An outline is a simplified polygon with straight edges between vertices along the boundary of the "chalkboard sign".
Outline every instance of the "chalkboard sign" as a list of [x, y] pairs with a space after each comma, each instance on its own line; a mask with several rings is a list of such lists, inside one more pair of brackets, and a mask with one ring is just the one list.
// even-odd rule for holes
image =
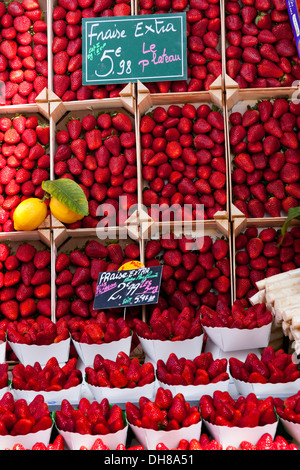
[[116, 308], [152, 304], [156, 304], [158, 300], [160, 288], [162, 270], [162, 266], [157, 266], [153, 267], [144, 267], [137, 269], [122, 271], [103, 272], [99, 273], [94, 302], [94, 310], [101, 309]]
[[160, 15], [142, 15], [138, 17], [124, 16], [125, 17], [82, 18], [83, 80], [84, 85], [137, 82], [138, 80], [143, 82], [175, 80], [182, 80], [187, 78], [187, 50], [186, 27], [186, 13]]

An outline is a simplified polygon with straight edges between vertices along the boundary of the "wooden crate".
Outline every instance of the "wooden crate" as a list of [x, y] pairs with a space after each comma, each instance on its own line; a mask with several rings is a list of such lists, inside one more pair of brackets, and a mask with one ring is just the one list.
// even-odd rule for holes
[[[60, 101], [53, 111], [50, 118], [50, 131], [52, 144], [50, 149], [51, 161], [51, 178], [55, 180], [54, 167], [54, 158], [56, 150], [56, 132], [62, 129], [65, 129], [69, 117], [77, 117], [81, 118], [88, 114], [96, 115], [100, 112], [121, 112], [127, 115], [131, 120], [133, 124], [133, 128], [136, 133], [136, 141], [138, 140], [137, 129], [137, 121], [135, 113], [135, 100], [132, 95], [125, 98], [120, 97], [115, 99], [90, 101], [88, 105], [82, 102], [69, 102], [64, 103]], [[126, 224], [134, 230], [134, 228], [137, 224], [136, 219], [136, 213], [134, 208]], [[51, 214], [51, 226], [53, 229], [58, 228], [67, 228], [64, 224], [60, 222]], [[141, 175], [140, 161], [137, 157], [137, 176], [139, 182]], [[140, 205], [141, 196], [138, 186], [137, 193], [138, 202]], [[106, 232], [106, 227], [102, 229]]]
[[[55, 96], [53, 85], [53, 78], [54, 74], [53, 67], [53, 60], [52, 45], [54, 37], [52, 25], [53, 21], [53, 10], [58, 4], [57, 0], [51, 1], [53, 0], [47, 0], [48, 22], [47, 21], [48, 31], [48, 42], [51, 46], [48, 50], [48, 62], [49, 66], [48, 67], [49, 71], [48, 82], [48, 90], [54, 94], [51, 96]], [[119, 95], [125, 98], [128, 96], [128, 89], [130, 90], [130, 94], [134, 96], [135, 87], [132, 83], [128, 83], [122, 90]], [[94, 99], [88, 100], [82, 100], [80, 103], [87, 107], [92, 103], [89, 102], [99, 101]], [[134, 0], [131, 0], [131, 14], [134, 15], [135, 9]], [[102, 101], [111, 100], [118, 100], [118, 98], [107, 98]], [[68, 102], [75, 105], [78, 104], [78, 101]]]
[[[215, 105], [222, 111], [224, 118], [224, 124], [225, 140], [224, 144], [225, 148], [225, 161], [228, 162], [226, 139], [226, 122], [224, 100], [224, 96], [221, 89], [210, 90], [206, 92], [190, 93], [155, 94], [151, 94], [147, 88], [140, 82], [138, 82], [137, 97], [137, 109], [136, 113], [137, 121], [137, 127], [138, 141], [137, 150], [140, 162], [141, 160], [141, 154], [140, 123], [142, 116], [152, 111], [155, 107], [160, 106], [166, 109], [171, 105], [183, 105], [189, 103], [197, 106], [202, 104]], [[226, 172], [226, 181], [227, 203], [224, 211], [219, 211], [215, 214], [214, 219], [230, 219], [230, 212], [229, 176], [229, 171]], [[153, 223], [148, 215], [147, 207], [145, 207], [141, 197], [141, 206], [139, 209], [139, 213], [141, 216], [141, 222]], [[147, 185], [147, 184], [141, 175], [140, 182], [139, 193], [142, 194]]]
[[[292, 87], [290, 88], [253, 89], [240, 89], [237, 87], [231, 87], [226, 90], [225, 107], [226, 137], [229, 174], [229, 194], [231, 199], [230, 204], [230, 220], [233, 220], [238, 217], [244, 218], [246, 216], [233, 204], [232, 197], [232, 191], [233, 187], [232, 182], [231, 175], [233, 168], [233, 164], [234, 156], [231, 150], [231, 146], [229, 140], [229, 135], [231, 127], [229, 120], [230, 114], [237, 111], [243, 113], [247, 110], [247, 106], [253, 106], [260, 100], [274, 100], [278, 98], [283, 97], [290, 99], [299, 99], [300, 87], [296, 89]], [[282, 213], [282, 216], [275, 219], [280, 223], [284, 220], [287, 214]]]
[[[280, 231], [285, 220], [286, 219], [278, 220], [274, 218], [254, 219], [250, 219], [238, 217], [232, 221], [232, 262], [233, 284], [233, 292], [234, 300], [236, 300], [236, 255], [235, 240], [238, 235], [250, 227], [256, 227], [259, 234], [264, 229], [272, 227]], [[275, 318], [271, 332], [270, 344], [276, 349], [283, 347], [286, 342], [286, 338], [289, 332], [287, 326], [283, 324]], [[296, 226], [300, 226], [300, 222], [294, 219], [291, 223], [291, 227]], [[265, 302], [265, 299], [261, 297], [259, 302]], [[270, 309], [274, 312], [271, 305], [267, 305]], [[291, 337], [287, 339], [291, 340]]]
[[[224, 0], [220, 0], [220, 18], [221, 26], [219, 42], [217, 49], [221, 56], [222, 72], [220, 76], [216, 78], [216, 79], [210, 86], [210, 90], [216, 90], [216, 89], [220, 90], [225, 91], [225, 75], [224, 70], [225, 72], [225, 51], [223, 46], [225, 43], [225, 17], [224, 15], [225, 11], [224, 4]], [[139, 0], [134, 0], [134, 7], [135, 15], [139, 15], [140, 8], [139, 4]], [[170, 92], [166, 94], [173, 96], [179, 94], [176, 92]], [[164, 93], [151, 93], [152, 96], [158, 95], [159, 96], [164, 95]], [[188, 95], [191, 96], [200, 92], [188, 92]], [[185, 11], [187, 11], [190, 9], [188, 5]], [[171, 12], [172, 14], [172, 9]]]
[[[224, 237], [229, 243], [229, 249], [228, 256], [230, 263], [230, 280], [231, 284], [230, 295], [230, 302], [233, 303], [233, 287], [232, 282], [233, 278], [232, 267], [232, 246], [230, 242], [231, 238], [231, 233], [232, 229], [230, 223], [227, 219], [221, 218], [220, 219], [212, 220], [190, 222], [182, 223], [178, 222], [164, 223], [165, 222], [148, 224], [150, 225], [141, 233], [141, 240], [142, 244], [141, 253], [141, 261], [146, 265], [145, 250], [147, 242], [152, 239], [160, 239], [163, 235], [174, 234], [176, 238], [180, 238], [184, 235], [193, 237], [193, 239], [197, 239], [207, 235], [211, 237], [214, 241], [218, 238]], [[148, 310], [144, 305], [143, 314], [146, 320], [148, 316]]]

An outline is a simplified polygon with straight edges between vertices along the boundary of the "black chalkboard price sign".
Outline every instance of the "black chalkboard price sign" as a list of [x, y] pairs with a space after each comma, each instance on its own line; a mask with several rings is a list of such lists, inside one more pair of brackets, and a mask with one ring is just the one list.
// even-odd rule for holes
[[109, 18], [82, 18], [83, 73], [83, 85], [137, 82], [138, 80], [147, 82], [152, 81], [181, 80], [187, 78], [187, 63], [186, 12], [161, 15], [142, 15], [138, 17], [129, 16]]
[[103, 272], [99, 273], [94, 301], [94, 310], [125, 307], [152, 304], [156, 304], [158, 300], [160, 288], [162, 270], [162, 266], [157, 266], [153, 267], [145, 267], [124, 271], [119, 271]]

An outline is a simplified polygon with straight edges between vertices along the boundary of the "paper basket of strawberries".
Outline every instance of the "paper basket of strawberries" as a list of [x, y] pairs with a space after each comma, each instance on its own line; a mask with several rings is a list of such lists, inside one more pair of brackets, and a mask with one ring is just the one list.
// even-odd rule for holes
[[219, 312], [207, 306], [201, 306], [199, 310], [201, 318], [201, 323], [209, 338], [224, 351], [249, 350], [268, 346], [273, 319], [273, 314], [266, 308], [266, 304], [262, 303], [251, 306], [237, 299], [231, 307], [225, 307]]
[[58, 431], [62, 436], [66, 445], [69, 450], [79, 450], [82, 445], [88, 448], [91, 448], [96, 439], [100, 438], [106, 446], [113, 450], [121, 443], [125, 445], [127, 437], [128, 427], [124, 413], [120, 407], [116, 404], [110, 405], [109, 401], [105, 398], [100, 402], [96, 401], [90, 401], [84, 397], [79, 400], [78, 408], [73, 407], [67, 399], [63, 400], [61, 404], [60, 409], [55, 412], [55, 424]]
[[158, 360], [156, 366], [156, 373], [159, 386], [170, 389], [173, 394], [182, 393], [186, 400], [198, 400], [200, 395], [207, 394], [212, 394], [216, 390], [228, 391], [229, 381], [229, 375], [227, 371], [227, 359], [213, 359], [212, 353], [202, 353], [192, 360], [183, 357], [179, 358], [175, 353], [170, 354], [166, 362], [162, 360]]
[[182, 438], [189, 440], [193, 438], [199, 439], [201, 432], [202, 422], [198, 406], [192, 406], [180, 392], [174, 396], [170, 390], [159, 387], [157, 391], [153, 402], [145, 397], [141, 397], [137, 405], [130, 402], [126, 402], [126, 414], [127, 420], [137, 439], [147, 450], [155, 450], [157, 445], [162, 441], [167, 446], [174, 448]]
[[52, 357], [56, 357], [59, 363], [64, 363], [68, 361], [69, 357], [70, 344], [71, 340], [66, 321], [62, 318], [55, 323], [50, 318], [40, 315], [35, 318], [24, 318], [10, 322], [7, 328], [7, 337], [9, 345], [22, 364], [34, 366], [37, 358], [41, 366], [45, 365]]
[[25, 399], [19, 399], [15, 400], [11, 392], [6, 392], [0, 400], [1, 410], [0, 425], [1, 433], [0, 447], [2, 451], [7, 448], [11, 448], [17, 443], [21, 444], [27, 449], [31, 449], [36, 442], [41, 442], [47, 446], [49, 444], [53, 425], [52, 417], [42, 395], [38, 394], [32, 401], [27, 403]]
[[233, 378], [237, 390], [241, 395], [246, 395], [252, 393], [261, 398], [268, 396], [279, 397], [289, 396], [293, 393], [297, 393], [300, 385], [300, 373], [298, 365], [293, 359], [293, 354], [288, 354], [282, 349], [275, 351], [271, 346], [267, 346], [261, 353], [260, 359], [255, 353], [249, 353], [244, 362], [238, 359], [233, 357], [229, 359], [230, 373]]
[[275, 405], [276, 411], [279, 417], [280, 421], [283, 425], [285, 429], [291, 437], [295, 440], [298, 445], [300, 444], [300, 391], [298, 390], [297, 392], [283, 399], [278, 397], [274, 398]]
[[72, 403], [78, 403], [81, 395], [82, 381], [82, 373], [77, 367], [77, 358], [72, 358], [65, 364], [60, 366], [55, 356], [49, 359], [43, 368], [38, 361], [32, 366], [19, 363], [14, 366], [12, 370], [12, 393], [17, 399], [22, 398], [29, 402], [35, 397], [37, 393], [42, 395], [46, 403], [59, 404], [63, 399], [67, 399]]
[[275, 410], [274, 401], [273, 397], [268, 397], [264, 399], [258, 399], [254, 393], [234, 399], [227, 391], [215, 391], [213, 396], [205, 395], [202, 396], [199, 403], [201, 415], [204, 424], [210, 434], [225, 447], [229, 445], [238, 446], [244, 439], [255, 444], [263, 434], [268, 433], [274, 438], [277, 428], [278, 422]]
[[104, 358], [98, 354], [94, 358], [93, 368], [89, 367], [85, 367], [86, 381], [88, 386], [96, 400], [100, 401], [106, 397], [110, 403], [124, 403], [128, 401], [137, 402], [141, 396], [145, 396], [150, 399], [154, 398], [156, 385], [155, 376], [155, 370], [153, 364], [149, 362], [140, 363], [140, 360], [136, 357], [131, 358], [122, 351], [117, 354], [115, 361]]

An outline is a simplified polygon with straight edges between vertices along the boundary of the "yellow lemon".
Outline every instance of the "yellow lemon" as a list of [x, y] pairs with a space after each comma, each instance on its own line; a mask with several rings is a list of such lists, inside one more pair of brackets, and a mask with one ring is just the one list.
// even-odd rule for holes
[[14, 226], [15, 230], [20, 231], [31, 231], [37, 229], [45, 219], [47, 215], [47, 205], [41, 199], [37, 198], [28, 198], [21, 202], [16, 208], [13, 215]]
[[121, 266], [118, 270], [123, 271], [125, 270], [138, 269], [145, 266], [144, 265], [144, 264], [139, 261], [131, 260], [133, 261], [130, 261]]
[[53, 197], [51, 197], [50, 204], [50, 210], [54, 217], [63, 223], [70, 224], [74, 223], [79, 220], [81, 220], [84, 216], [77, 213], [73, 211]]

